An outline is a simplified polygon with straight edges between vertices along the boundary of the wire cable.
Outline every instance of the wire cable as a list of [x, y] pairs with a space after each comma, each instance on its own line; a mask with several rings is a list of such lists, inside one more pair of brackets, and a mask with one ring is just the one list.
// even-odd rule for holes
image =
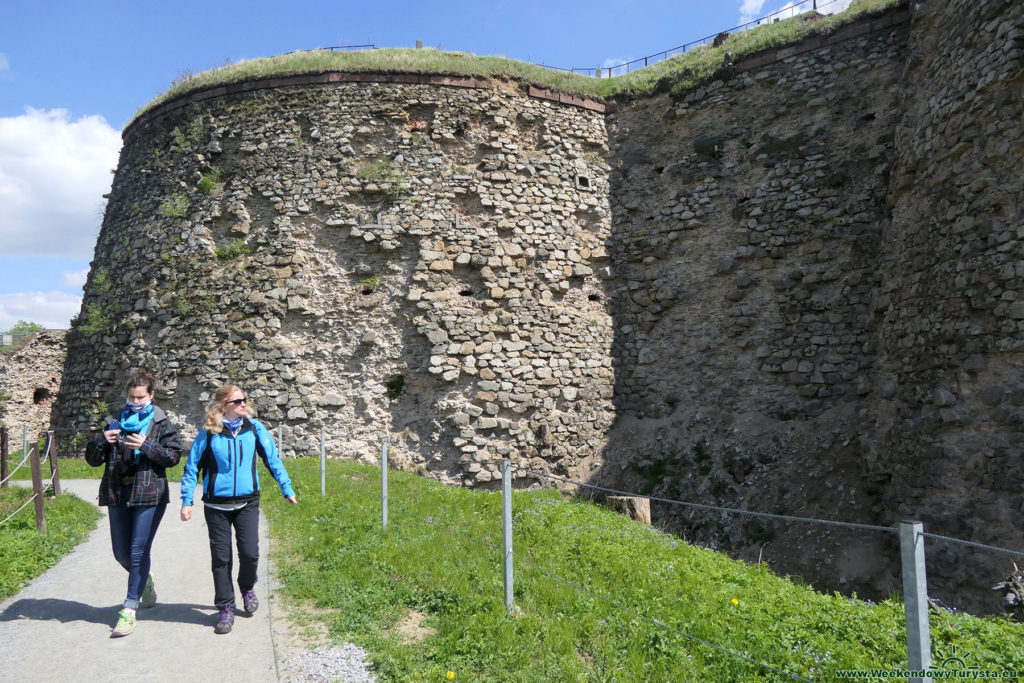
[[464, 534], [460, 533], [438, 524], [413, 512], [397, 501], [389, 501], [408, 514], [419, 519], [425, 523], [449, 534], [455, 536], [460, 537], [486, 547], [499, 551], [503, 550], [497, 545], [480, 540]]
[[1009, 554], [1015, 556], [1024, 558], [1024, 552], [1016, 551], [988, 545], [976, 542], [968, 541], [925, 532], [921, 534], [925, 537], [964, 545], [970, 547]]
[[623, 606], [557, 575], [521, 556], [513, 552], [514, 557], [548, 575], [570, 586], [575, 589], [607, 603], [619, 609], [658, 626], [670, 630], [683, 637], [702, 644], [729, 655], [800, 681], [813, 682], [799, 676], [781, 670], [768, 664], [758, 661], [739, 653], [727, 649], [710, 642], [683, 632], [673, 627]]
[[642, 498], [655, 502], [687, 506], [706, 510], [739, 514], [755, 517], [815, 523], [844, 527], [896, 533], [899, 528], [818, 519], [812, 518], [790, 516], [736, 509], [642, 495], [635, 493], [605, 488], [557, 477], [540, 472], [530, 470], [513, 465], [515, 469], [533, 474], [537, 476], [614, 494]]

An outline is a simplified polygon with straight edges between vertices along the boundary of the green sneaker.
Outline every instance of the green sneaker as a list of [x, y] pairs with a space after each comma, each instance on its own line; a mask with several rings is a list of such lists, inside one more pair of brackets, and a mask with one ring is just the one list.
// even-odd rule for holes
[[153, 575], [151, 573], [148, 578], [142, 595], [140, 599], [140, 607], [145, 608], [151, 608], [157, 603], [157, 595], [155, 591], [155, 583]]
[[124, 608], [119, 614], [118, 621], [111, 634], [111, 638], [123, 637], [132, 634], [136, 621], [134, 612]]

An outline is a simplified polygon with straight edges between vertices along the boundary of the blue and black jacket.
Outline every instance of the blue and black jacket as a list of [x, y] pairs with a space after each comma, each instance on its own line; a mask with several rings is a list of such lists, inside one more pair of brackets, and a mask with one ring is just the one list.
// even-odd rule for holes
[[218, 434], [211, 434], [204, 430], [200, 431], [193, 443], [182, 475], [181, 484], [182, 506], [191, 506], [199, 472], [204, 474], [202, 501], [210, 503], [232, 503], [258, 499], [260, 490], [256, 459], [261, 459], [274, 478], [286, 498], [295, 495], [289, 477], [280, 459], [277, 448], [268, 430], [258, 421], [243, 417], [243, 423], [236, 437], [226, 430]]

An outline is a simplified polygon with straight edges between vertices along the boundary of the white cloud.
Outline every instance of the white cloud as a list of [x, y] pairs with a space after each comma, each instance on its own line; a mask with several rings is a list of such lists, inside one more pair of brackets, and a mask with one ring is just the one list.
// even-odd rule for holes
[[801, 5], [799, 8], [795, 7], [793, 2], [790, 2], [771, 13], [771, 21], [782, 20], [790, 18], [807, 11], [811, 11], [810, 5], [806, 6]]
[[71, 318], [79, 312], [81, 305], [81, 296], [58, 292], [28, 292], [13, 294], [0, 294], [0, 330], [7, 330], [20, 320], [37, 323], [46, 328], [69, 328]]
[[9, 71], [10, 67], [8, 59], [4, 53], [0, 53], [0, 72], [4, 72]]
[[62, 272], [62, 281], [66, 287], [78, 289], [84, 287], [90, 270], [88, 267], [81, 270]]
[[817, 5], [817, 11], [822, 14], [834, 14], [843, 11], [849, 7], [853, 0], [818, 0], [815, 4], [804, 0], [794, 0], [777, 9], [765, 8], [766, 0], [742, 0], [740, 7], [740, 23], [744, 24], [771, 14], [770, 21], [787, 19], [800, 14], [814, 10], [814, 4]]
[[[607, 58], [601, 63], [601, 68], [607, 71], [601, 75], [605, 77], [622, 75], [630, 71], [634, 71], [643, 67], [643, 63], [629, 64], [628, 69], [624, 65], [636, 59], [635, 57], [616, 57], [614, 58]], [[623, 68], [612, 68], [621, 66]]]
[[846, 10], [851, 4], [853, 0], [818, 0], [818, 11], [823, 14], [835, 14]]
[[27, 108], [24, 116], [0, 117], [0, 227], [0, 256], [56, 256], [90, 259], [100, 221], [96, 210], [111, 183], [111, 169], [116, 167], [121, 144], [120, 133], [109, 126], [101, 116], [88, 116], [72, 122], [66, 110], [59, 109], [48, 111]]
[[762, 16], [762, 9], [766, 0], [743, 0], [740, 7], [740, 23], [743, 24], [749, 22]]

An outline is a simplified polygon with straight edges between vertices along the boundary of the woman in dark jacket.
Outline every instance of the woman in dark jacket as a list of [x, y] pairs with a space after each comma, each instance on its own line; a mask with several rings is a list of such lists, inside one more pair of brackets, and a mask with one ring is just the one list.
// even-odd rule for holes
[[239, 559], [238, 582], [244, 609], [251, 614], [259, 605], [254, 589], [257, 578], [259, 501], [261, 492], [256, 460], [262, 460], [288, 502], [295, 505], [297, 499], [270, 432], [258, 421], [242, 390], [233, 384], [218, 388], [208, 409], [205, 423], [193, 443], [182, 474], [181, 489], [182, 502], [181, 519], [188, 522], [191, 518], [194, 492], [200, 470], [203, 475], [202, 499], [204, 503], [203, 510], [208, 529], [216, 604], [219, 614], [215, 632], [223, 635], [232, 631], [236, 601], [232, 578], [233, 560], [231, 532], [234, 527]]
[[112, 547], [115, 558], [128, 573], [127, 594], [111, 637], [127, 636], [133, 631], [138, 607], [152, 607], [156, 601], [154, 580], [150, 570], [150, 556], [153, 540], [169, 501], [168, 484], [164, 468], [176, 466], [181, 456], [181, 446], [175, 427], [163, 411], [152, 403], [155, 393], [155, 377], [151, 374], [139, 370], [127, 382], [127, 402], [122, 410], [106, 418], [102, 432], [87, 443], [85, 460], [93, 466], [105, 465], [99, 492], [99, 505], [108, 507]]

